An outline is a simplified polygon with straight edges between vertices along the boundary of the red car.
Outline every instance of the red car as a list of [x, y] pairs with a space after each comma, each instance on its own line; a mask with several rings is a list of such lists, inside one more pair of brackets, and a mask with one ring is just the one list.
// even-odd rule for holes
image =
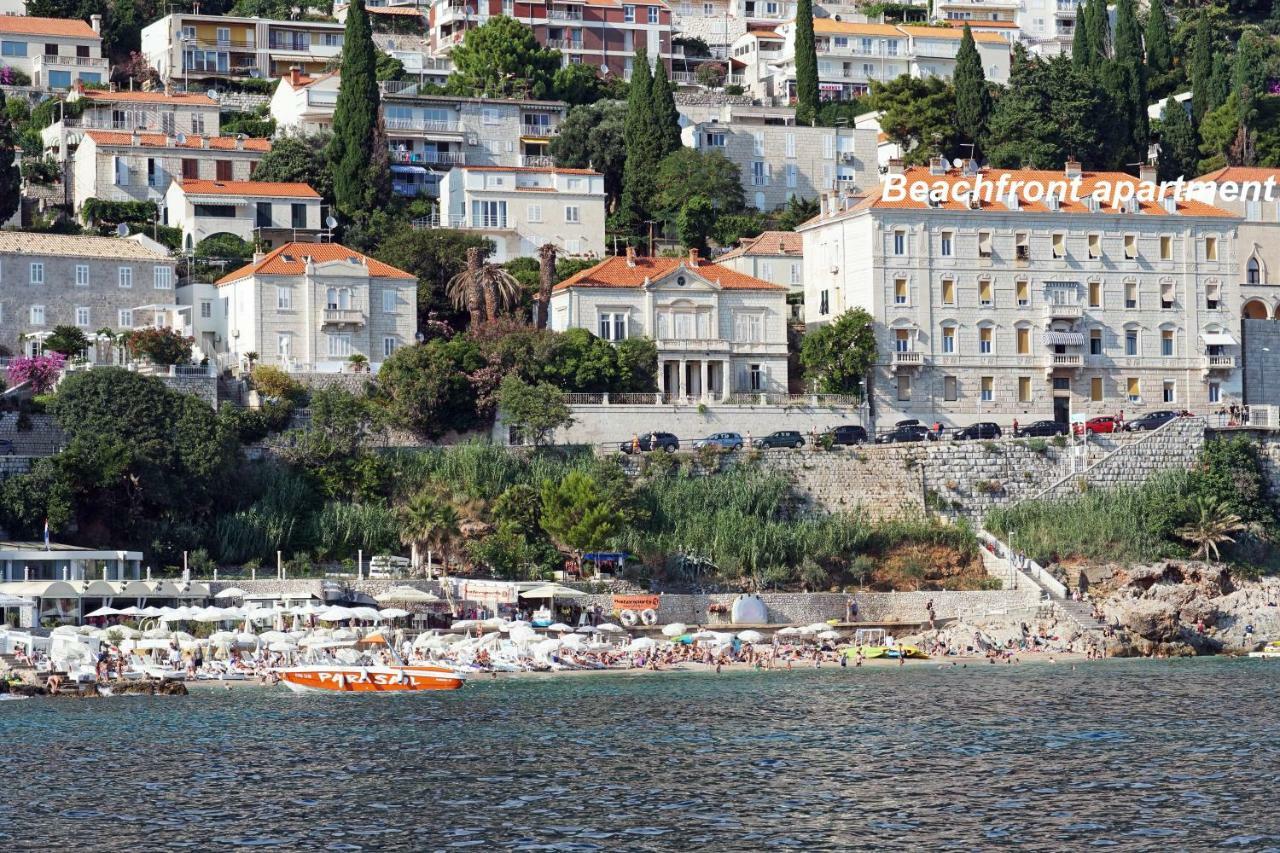
[[1109, 416], [1098, 416], [1090, 419], [1082, 424], [1078, 423], [1074, 424], [1073, 429], [1074, 434], [1079, 435], [1085, 433], [1111, 433], [1119, 431], [1116, 418]]

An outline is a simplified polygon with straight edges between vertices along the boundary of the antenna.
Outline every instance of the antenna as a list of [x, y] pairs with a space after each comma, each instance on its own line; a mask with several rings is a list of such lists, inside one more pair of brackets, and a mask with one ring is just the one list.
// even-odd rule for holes
[[128, 236], [130, 232], [129, 226], [126, 223], [122, 222], [116, 226], [116, 233], [118, 237], [123, 238]]

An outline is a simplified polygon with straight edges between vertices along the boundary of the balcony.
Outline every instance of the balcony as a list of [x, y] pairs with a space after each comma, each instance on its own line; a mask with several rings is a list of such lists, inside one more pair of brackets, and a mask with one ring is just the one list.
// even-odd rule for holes
[[519, 160], [519, 166], [527, 168], [553, 168], [555, 164], [554, 158], [547, 155], [520, 155]]
[[447, 121], [419, 119], [387, 118], [384, 125], [388, 131], [405, 132], [417, 132], [425, 134], [437, 133], [441, 134], [460, 135], [465, 131], [458, 121]]
[[392, 163], [434, 166], [442, 166], [465, 165], [465, 152], [418, 152], [390, 150], [390, 159]]
[[915, 351], [894, 351], [892, 354], [892, 365], [895, 367], [922, 367], [924, 363], [923, 353]]
[[1066, 320], [1080, 320], [1084, 313], [1084, 306], [1078, 302], [1049, 300], [1045, 305], [1043, 312], [1045, 320], [1061, 319]]
[[521, 125], [521, 134], [525, 136], [541, 138], [549, 138], [558, 132], [558, 124], [551, 122], [541, 123], [525, 121]]
[[1084, 367], [1084, 357], [1080, 354], [1051, 353], [1048, 357], [1047, 362], [1047, 368], [1051, 371], [1057, 369], [1079, 369]]
[[365, 325], [365, 312], [356, 309], [326, 308], [322, 311], [321, 326], [334, 325]]
[[105, 71], [108, 67], [109, 63], [108, 59], [100, 57], [85, 57], [57, 54], [44, 54], [39, 56], [36, 65], [38, 69], [41, 65], [62, 67], [98, 69]]
[[555, 20], [582, 21], [582, 9], [575, 7], [565, 9], [549, 8], [546, 14], [547, 19]]
[[1203, 368], [1208, 371], [1217, 370], [1234, 370], [1237, 366], [1237, 361], [1235, 356], [1229, 355], [1205, 355], [1203, 358]]

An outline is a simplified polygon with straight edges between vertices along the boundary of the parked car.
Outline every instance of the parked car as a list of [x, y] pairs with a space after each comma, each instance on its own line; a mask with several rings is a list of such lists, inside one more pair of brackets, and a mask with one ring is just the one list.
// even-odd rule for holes
[[869, 439], [865, 428], [858, 425], [841, 425], [829, 431], [834, 445], [855, 445], [864, 443]]
[[953, 440], [986, 439], [996, 439], [1002, 436], [1002, 429], [993, 422], [978, 422], [953, 432]]
[[720, 432], [703, 438], [694, 440], [691, 445], [696, 448], [710, 446], [716, 446], [730, 451], [740, 449], [743, 445], [743, 440], [740, 434], [735, 432]]
[[1048, 437], [1068, 434], [1069, 429], [1066, 423], [1050, 420], [1041, 420], [1028, 424], [1020, 426], [1012, 432], [1015, 436], [1024, 437]]
[[1155, 430], [1180, 416], [1177, 412], [1169, 410], [1159, 410], [1148, 413], [1125, 424], [1125, 429], [1132, 432]]
[[783, 448], [800, 448], [805, 444], [805, 440], [798, 431], [789, 430], [774, 432], [755, 441], [755, 446], [762, 449]]
[[1090, 419], [1082, 423], [1077, 422], [1073, 427], [1073, 431], [1075, 435], [1090, 434], [1103, 434], [1117, 432], [1117, 423], [1115, 418], [1111, 416], [1099, 416]]
[[876, 437], [875, 443], [880, 444], [915, 442], [928, 440], [931, 436], [930, 430], [926, 426], [916, 423], [896, 427], [892, 430], [881, 434]]
[[917, 419], [913, 418], [911, 419], [906, 419], [895, 422], [895, 428], [921, 425], [921, 422]]
[[[639, 433], [638, 440], [639, 451], [644, 452], [655, 450], [662, 450], [673, 452], [679, 449], [679, 440], [677, 436], [668, 432], [656, 432]], [[621, 444], [620, 448], [623, 453], [630, 453], [634, 450], [632, 441], [626, 441]]]

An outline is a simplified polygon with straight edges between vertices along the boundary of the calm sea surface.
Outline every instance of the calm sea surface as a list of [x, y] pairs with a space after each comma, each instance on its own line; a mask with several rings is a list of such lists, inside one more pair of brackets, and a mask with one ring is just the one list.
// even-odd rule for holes
[[201, 691], [185, 698], [0, 702], [0, 850], [164, 850], [269, 846], [293, 850], [425, 850], [458, 848], [544, 850], [979, 849], [1005, 845], [1056, 851], [1093, 847], [1162, 851], [1211, 848], [1280, 851], [1280, 666], [1276, 662], [1203, 660], [940, 668], [936, 665], [795, 672], [478, 680], [455, 693], [399, 697], [295, 696], [284, 690]]

